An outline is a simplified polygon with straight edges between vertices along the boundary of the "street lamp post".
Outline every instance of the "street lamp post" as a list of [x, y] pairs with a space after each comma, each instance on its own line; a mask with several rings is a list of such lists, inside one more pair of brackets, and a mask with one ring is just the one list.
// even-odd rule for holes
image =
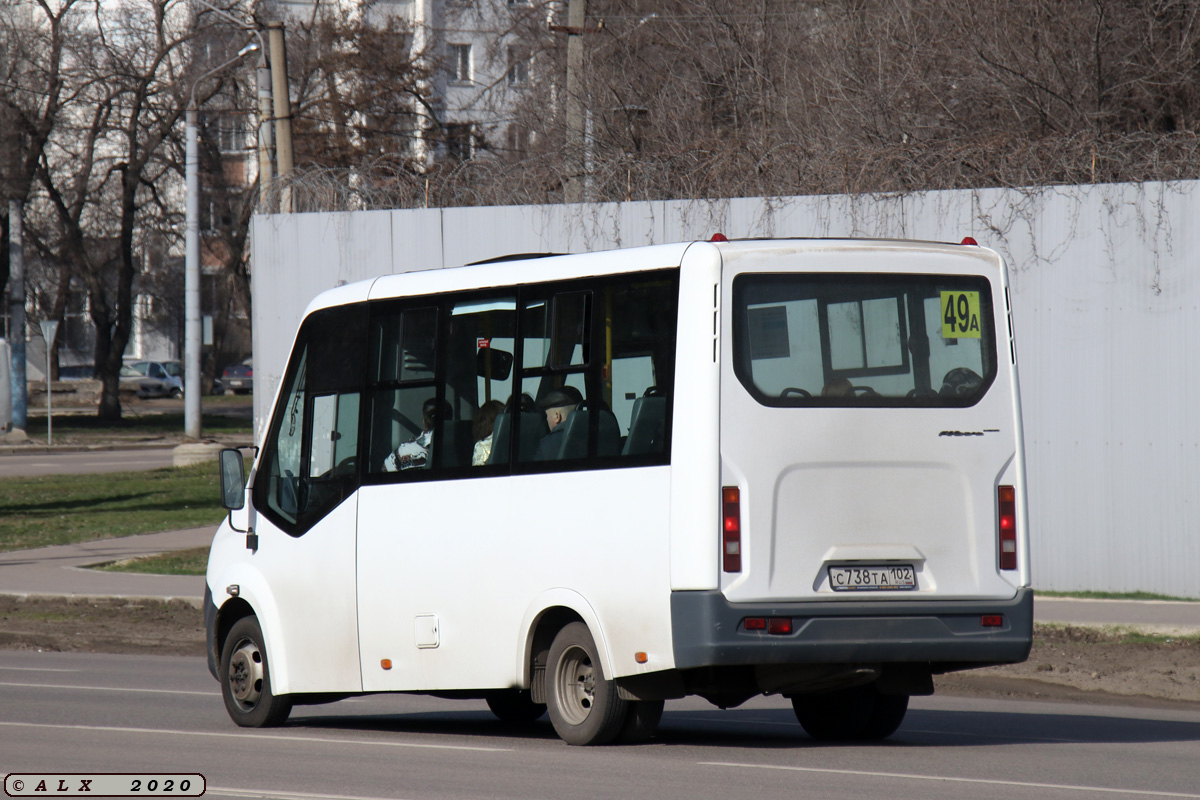
[[260, 44], [252, 42], [244, 47], [230, 60], [202, 74], [193, 83], [185, 116], [186, 132], [185, 159], [185, 322], [184, 363], [185, 437], [198, 440], [201, 434], [200, 374], [201, 354], [200, 273], [198, 142], [196, 88], [204, 79], [225, 69], [238, 61], [246, 54], [260, 49]]

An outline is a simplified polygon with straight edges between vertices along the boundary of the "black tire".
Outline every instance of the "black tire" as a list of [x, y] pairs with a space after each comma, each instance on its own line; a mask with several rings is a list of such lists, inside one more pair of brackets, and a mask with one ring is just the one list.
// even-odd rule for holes
[[860, 740], [882, 740], [892, 735], [902, 723], [906, 715], [909, 701], [909, 695], [892, 695], [878, 694], [875, 707], [866, 725], [860, 735]]
[[664, 701], [635, 701], [629, 702], [629, 709], [625, 723], [616, 737], [616, 741], [623, 744], [634, 744], [646, 742], [652, 737], [657, 728], [664, 710]]
[[287, 696], [278, 696], [272, 693], [268, 660], [261, 629], [256, 617], [250, 615], [235, 622], [226, 638], [222, 651], [219, 674], [224, 702], [231, 719], [240, 727], [276, 727], [285, 722], [292, 708], [292, 700]]
[[547, 708], [555, 730], [566, 743], [573, 745], [596, 745], [611, 742], [622, 730], [628, 715], [629, 703], [619, 697], [616, 685], [604, 676], [597, 649], [586, 625], [580, 621], [565, 626], [556, 636], [549, 650], [546, 673]]
[[486, 701], [489, 708], [498, 719], [504, 722], [514, 724], [526, 724], [531, 723], [542, 717], [546, 711], [546, 705], [534, 702], [529, 690], [499, 690], [487, 694]]
[[908, 695], [881, 695], [873, 684], [860, 686], [829, 692], [792, 697], [792, 702], [797, 719], [808, 734], [815, 739], [823, 741], [859, 741], [878, 740], [888, 737], [898, 729], [907, 711]]

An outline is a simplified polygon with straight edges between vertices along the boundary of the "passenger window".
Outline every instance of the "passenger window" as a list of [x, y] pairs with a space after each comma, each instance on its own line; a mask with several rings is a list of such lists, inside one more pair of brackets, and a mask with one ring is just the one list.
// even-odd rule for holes
[[535, 469], [619, 466], [619, 458], [651, 457], [654, 462], [668, 452], [670, 395], [673, 380], [677, 293], [675, 273], [666, 273], [630, 282], [627, 277], [593, 282], [594, 292], [567, 291], [525, 302], [522, 315], [523, 353], [521, 388], [531, 407], [521, 415], [524, 432], [519, 443], [518, 460]]
[[367, 377], [370, 400], [370, 420], [367, 467], [369, 472], [411, 475], [413, 470], [429, 470], [435, 463], [434, 439], [436, 426], [452, 416], [437, 396], [435, 379], [438, 325], [437, 308], [424, 307], [391, 311], [385, 308], [377, 310], [370, 322], [370, 370]]
[[365, 313], [361, 305], [315, 311], [302, 325], [264, 445], [264, 451], [254, 489], [254, 506], [281, 529], [296, 537], [303, 534], [358, 487], [357, 459], [359, 424], [359, 401], [365, 368]]
[[[451, 308], [443, 396], [454, 411], [452, 418], [444, 421], [438, 438], [444, 443], [441, 465], [445, 467], [485, 466], [508, 462], [507, 442], [512, 423], [511, 416], [504, 408], [513, 393], [515, 374], [513, 355], [516, 341], [516, 297], [509, 295], [497, 297], [476, 297], [459, 300]], [[492, 453], [498, 438], [501, 452]]]

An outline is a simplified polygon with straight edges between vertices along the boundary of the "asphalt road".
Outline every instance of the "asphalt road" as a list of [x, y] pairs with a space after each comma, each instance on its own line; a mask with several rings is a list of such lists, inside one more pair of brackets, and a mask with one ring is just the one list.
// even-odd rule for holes
[[0, 773], [187, 772], [206, 776], [206, 798], [502, 798], [685, 798], [689, 800], [749, 798], [944, 798], [948, 800], [1073, 800], [1091, 796], [1200, 798], [1200, 712], [933, 697], [917, 699], [900, 731], [884, 745], [820, 745], [804, 736], [785, 701], [761, 697], [736, 710], [720, 711], [697, 699], [669, 703], [658, 737], [648, 746], [573, 748], [559, 742], [545, 720], [524, 728], [510, 729], [492, 718], [482, 703], [402, 696], [358, 698], [326, 706], [298, 707], [287, 727], [271, 730], [239, 730], [227, 719], [214, 682], [200, 659], [0, 651]]
[[173, 447], [142, 447], [135, 449], [101, 450], [84, 450], [68, 452], [42, 452], [22, 453], [18, 452], [0, 453], [0, 477], [31, 476], [58, 474], [90, 474], [111, 472], [148, 470], [172, 466]]

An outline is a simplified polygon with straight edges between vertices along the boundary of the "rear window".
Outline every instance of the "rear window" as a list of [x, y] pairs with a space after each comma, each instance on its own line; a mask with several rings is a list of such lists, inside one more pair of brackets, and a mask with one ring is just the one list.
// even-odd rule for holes
[[760, 403], [770, 406], [970, 406], [983, 396], [995, 377], [996, 351], [990, 283], [982, 276], [915, 275], [839, 273], [835, 274], [745, 274], [735, 277], [733, 290], [735, 372], [743, 385]]

